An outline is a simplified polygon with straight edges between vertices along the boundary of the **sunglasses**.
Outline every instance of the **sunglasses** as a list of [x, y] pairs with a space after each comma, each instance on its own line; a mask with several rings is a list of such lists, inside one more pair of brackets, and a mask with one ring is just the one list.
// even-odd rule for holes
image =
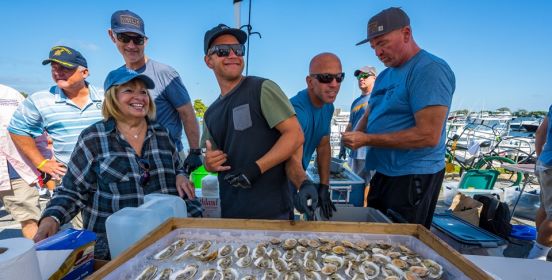
[[230, 50], [232, 50], [233, 51], [235, 55], [240, 57], [244, 55], [245, 51], [245, 46], [242, 44], [220, 44], [222, 45], [218, 45], [211, 47], [208, 51], [208, 55], [211, 55], [216, 53], [218, 57], [226, 57], [230, 55]]
[[357, 75], [357, 79], [359, 80], [362, 79], [366, 79], [371, 76], [375, 76], [373, 74], [367, 73], [359, 73], [361, 74]]
[[333, 74], [326, 73], [316, 74], [310, 74], [310, 76], [314, 78], [320, 82], [321, 83], [326, 83], [324, 84], [330, 83], [335, 79], [337, 83], [341, 83], [343, 80], [345, 76], [345, 73], [341, 72], [343, 73]]
[[118, 41], [119, 41], [126, 44], [127, 43], [128, 43], [132, 40], [135, 45], [143, 45], [145, 40], [145, 37], [143, 36], [137, 35], [139, 36], [130, 36], [126, 34], [122, 33], [117, 33], [116, 36]]
[[142, 169], [142, 173], [140, 177], [139, 182], [141, 187], [145, 187], [149, 181], [150, 179], [150, 175], [149, 171], [150, 165], [148, 160], [146, 159], [140, 158], [138, 162], [141, 169]]

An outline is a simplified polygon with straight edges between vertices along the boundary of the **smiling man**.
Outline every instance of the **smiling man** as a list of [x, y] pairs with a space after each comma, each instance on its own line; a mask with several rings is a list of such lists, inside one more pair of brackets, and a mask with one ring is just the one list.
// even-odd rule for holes
[[[12, 117], [8, 130], [15, 145], [32, 163], [38, 170], [49, 174], [59, 182], [66, 171], [66, 167], [82, 130], [102, 119], [101, 112], [102, 102], [105, 96], [85, 81], [89, 74], [87, 67], [87, 61], [81, 53], [67, 46], [55, 46], [50, 51], [49, 58], [43, 61], [42, 65], [51, 64], [51, 71], [52, 79], [57, 84], [46, 91], [40, 91], [32, 94], [22, 102]], [[53, 146], [54, 158], [44, 158], [34, 140], [45, 132], [53, 139]], [[73, 221], [73, 227], [78, 228], [82, 227], [82, 219], [79, 214]]]
[[248, 37], [244, 31], [220, 24], [205, 33], [204, 41], [205, 63], [214, 73], [221, 91], [220, 95], [209, 107], [204, 116], [203, 142], [207, 150], [205, 157], [205, 166], [208, 171], [217, 172], [220, 187], [221, 209], [221, 217], [229, 218], [288, 219], [292, 208], [285, 169], [285, 163], [300, 146], [304, 140], [293, 108], [279, 86], [271, 80], [253, 76], [243, 77], [245, 43]]
[[189, 144], [189, 152], [185, 160], [185, 170], [188, 175], [202, 164], [200, 156], [202, 152], [199, 148], [199, 126], [187, 91], [178, 73], [172, 67], [154, 60], [145, 55], [145, 48], [148, 42], [148, 38], [145, 34], [144, 22], [140, 16], [128, 10], [118, 10], [111, 16], [111, 27], [108, 31], [109, 36], [123, 57], [125, 63], [124, 67], [146, 75], [154, 81], [155, 87], [149, 91], [157, 108], [156, 120], [163, 126], [168, 129], [172, 139], [182, 157], [184, 153], [181, 138], [183, 125]]
[[[22, 102], [12, 117], [8, 130], [16, 146], [40, 171], [45, 172], [58, 179], [65, 174], [65, 167], [75, 146], [79, 135], [83, 129], [102, 119], [101, 110], [103, 95], [84, 80], [89, 76], [86, 60], [81, 53], [67, 46], [55, 46], [50, 51], [49, 58], [43, 61], [42, 65], [51, 64], [51, 71], [52, 79], [57, 84], [46, 91], [40, 91], [32, 94]], [[53, 147], [54, 157], [49, 159], [44, 158], [37, 148], [33, 138], [41, 136], [44, 132], [48, 132], [49, 137], [53, 138]]]
[[370, 146], [367, 152], [365, 170], [377, 170], [372, 180], [368, 198], [368, 205], [384, 212], [393, 210], [409, 222], [421, 224], [429, 229], [444, 176], [445, 138], [445, 123], [455, 88], [455, 75], [445, 61], [420, 48], [414, 40], [409, 18], [405, 12], [399, 8], [393, 7], [382, 11], [371, 18], [367, 26], [367, 38], [356, 45], [369, 42], [376, 55], [387, 67], [377, 78], [369, 100], [369, 105], [363, 118], [359, 123], [356, 131], [343, 133], [342, 141], [353, 149], [363, 146]]
[[[311, 59], [309, 67], [309, 75], [306, 76], [307, 89], [302, 90], [295, 96], [290, 99], [295, 110], [303, 131], [305, 140], [301, 157], [302, 170], [296, 166], [296, 162], [290, 162], [289, 170], [292, 174], [292, 182], [295, 186], [307, 178], [303, 171], [306, 170], [313, 154], [316, 149], [317, 155], [317, 164], [320, 181], [316, 189], [318, 196], [318, 203], [322, 209], [322, 213], [328, 220], [332, 215], [332, 211], [336, 210], [330, 198], [329, 184], [331, 152], [330, 141], [330, 133], [331, 121], [334, 110], [334, 103], [339, 92], [341, 83], [345, 77], [340, 60], [335, 54], [329, 53], [321, 53]], [[306, 187], [304, 182], [302, 187]]]

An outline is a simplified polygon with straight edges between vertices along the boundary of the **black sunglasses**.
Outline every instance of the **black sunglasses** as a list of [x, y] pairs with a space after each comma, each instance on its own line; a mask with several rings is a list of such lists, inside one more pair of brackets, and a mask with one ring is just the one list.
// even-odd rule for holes
[[345, 73], [341, 72], [343, 73], [334, 74], [326, 73], [314, 74], [310, 74], [310, 76], [316, 79], [321, 83], [330, 83], [335, 79], [337, 83], [341, 83], [343, 80], [345, 76]]
[[128, 43], [132, 40], [135, 45], [143, 45], [145, 40], [145, 37], [143, 36], [137, 35], [139, 36], [130, 36], [126, 34], [122, 33], [117, 33], [116, 36], [118, 41], [119, 41], [126, 44], [127, 43]]
[[139, 182], [141, 187], [145, 187], [149, 181], [150, 179], [150, 175], [149, 171], [150, 165], [148, 160], [146, 159], [140, 158], [138, 162], [141, 169], [142, 169], [142, 173], [140, 177]]
[[230, 50], [232, 50], [236, 56], [243, 56], [245, 52], [245, 46], [242, 44], [222, 44], [220, 45], [216, 45], [212, 47], [208, 50], [208, 55], [211, 55], [216, 53], [218, 57], [226, 57], [230, 55]]
[[359, 73], [361, 74], [357, 75], [357, 79], [359, 80], [362, 79], [366, 79], [371, 76], [375, 76], [375, 75], [368, 73]]

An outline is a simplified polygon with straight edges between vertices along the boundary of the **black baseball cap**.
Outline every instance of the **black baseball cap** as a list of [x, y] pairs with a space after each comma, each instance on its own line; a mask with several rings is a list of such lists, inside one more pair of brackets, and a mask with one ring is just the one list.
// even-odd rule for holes
[[206, 55], [212, 42], [218, 37], [222, 35], [228, 34], [232, 35], [237, 38], [237, 39], [240, 44], [244, 44], [247, 40], [247, 34], [243, 31], [239, 29], [235, 28], [231, 28], [224, 24], [220, 24], [215, 27], [209, 30], [205, 33], [204, 40], [204, 51]]
[[70, 69], [74, 69], [80, 66], [87, 68], [87, 61], [81, 53], [77, 51], [72, 48], [65, 46], [54, 46], [50, 51], [48, 59], [43, 60], [42, 64], [45, 65], [54, 62], [61, 64], [64, 67]]
[[390, 32], [401, 28], [410, 25], [410, 21], [408, 16], [401, 8], [397, 7], [391, 7], [382, 11], [374, 16], [368, 21], [367, 28], [367, 38], [363, 40], [355, 45], [360, 45], [368, 42], [372, 39], [378, 36], [386, 34]]

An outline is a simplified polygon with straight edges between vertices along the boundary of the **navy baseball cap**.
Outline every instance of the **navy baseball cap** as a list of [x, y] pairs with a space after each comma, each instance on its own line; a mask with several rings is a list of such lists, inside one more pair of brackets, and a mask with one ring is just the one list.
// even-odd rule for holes
[[121, 67], [117, 69], [110, 72], [106, 78], [104, 85], [104, 91], [106, 92], [113, 86], [121, 85], [126, 83], [134, 79], [138, 79], [142, 80], [145, 84], [147, 89], [154, 89], [155, 85], [152, 79], [145, 75], [132, 70], [125, 67]]
[[360, 45], [368, 42], [372, 39], [378, 36], [386, 34], [390, 32], [401, 28], [410, 25], [410, 21], [408, 15], [401, 9], [397, 7], [392, 7], [382, 11], [374, 16], [368, 21], [367, 28], [367, 38], [356, 44], [356, 45]]
[[45, 65], [54, 62], [61, 64], [64, 67], [70, 69], [74, 69], [80, 66], [87, 68], [87, 60], [83, 57], [81, 53], [69, 47], [65, 46], [56, 46], [51, 49], [49, 55], [49, 59], [43, 60], [42, 64]]
[[144, 22], [141, 17], [134, 13], [128, 10], [119, 10], [112, 14], [111, 21], [111, 29], [116, 33], [120, 33], [129, 32], [136, 33], [142, 36], [146, 37], [145, 33]]
[[224, 24], [220, 24], [215, 27], [209, 30], [205, 33], [204, 40], [204, 51], [206, 55], [212, 42], [218, 37], [222, 35], [228, 34], [232, 35], [237, 38], [237, 39], [240, 44], [244, 44], [247, 40], [247, 34], [243, 31], [239, 29], [235, 28], [231, 28]]

